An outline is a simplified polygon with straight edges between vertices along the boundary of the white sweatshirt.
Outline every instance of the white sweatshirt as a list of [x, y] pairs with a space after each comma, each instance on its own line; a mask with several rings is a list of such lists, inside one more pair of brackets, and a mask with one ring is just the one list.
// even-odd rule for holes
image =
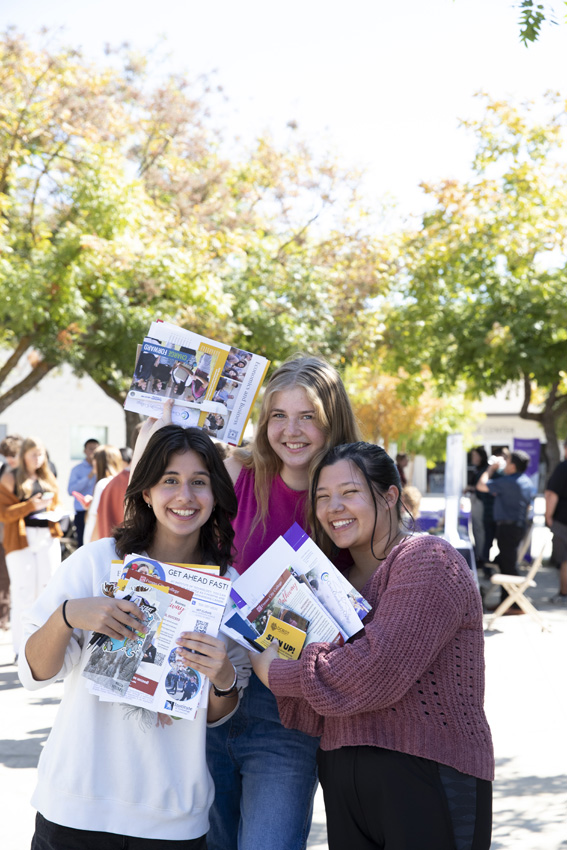
[[[93, 830], [151, 839], [183, 840], [200, 837], [209, 830], [208, 812], [214, 798], [214, 787], [205, 758], [206, 710], [200, 710], [194, 721], [175, 720], [171, 726], [143, 728], [136, 716], [128, 716], [128, 706], [102, 701], [89, 693], [81, 671], [86, 659], [86, 647], [91, 633], [74, 629], [60, 673], [48, 681], [35, 681], [32, 675], [23, 650], [20, 654], [19, 673], [22, 684], [30, 690], [40, 689], [61, 678], [65, 678], [64, 695], [51, 732], [39, 761], [37, 785], [31, 803], [47, 820], [76, 829]], [[42, 625], [65, 599], [100, 596], [102, 583], [108, 579], [111, 560], [117, 558], [113, 539], [103, 539], [81, 548], [62, 564], [44, 592], [28, 612], [24, 622], [25, 640]], [[250, 664], [245, 650], [226, 638], [230, 657], [238, 672], [240, 687], [248, 683]], [[227, 576], [236, 579], [237, 573], [230, 568]], [[230, 714], [217, 723], [226, 722]]]

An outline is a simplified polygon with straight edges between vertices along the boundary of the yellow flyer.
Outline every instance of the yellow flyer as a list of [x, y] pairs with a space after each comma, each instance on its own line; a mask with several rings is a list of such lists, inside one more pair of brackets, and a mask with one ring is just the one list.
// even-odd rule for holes
[[262, 634], [254, 642], [266, 649], [275, 638], [279, 641], [279, 649], [278, 653], [280, 657], [294, 660], [299, 658], [302, 649], [306, 638], [305, 632], [279, 619], [272, 615], [270, 615], [266, 626]]

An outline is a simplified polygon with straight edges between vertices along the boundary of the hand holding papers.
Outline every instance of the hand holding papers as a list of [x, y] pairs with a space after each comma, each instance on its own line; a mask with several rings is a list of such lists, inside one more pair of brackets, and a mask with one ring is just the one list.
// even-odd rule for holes
[[177, 639], [182, 632], [191, 631], [217, 636], [230, 588], [230, 579], [218, 575], [218, 568], [167, 564], [145, 557], [133, 555], [112, 565], [111, 581], [105, 587], [106, 593], [135, 602], [140, 609], [140, 619], [147, 631], [133, 632], [132, 637], [124, 640], [114, 640], [96, 633], [91, 638], [92, 652], [83, 670], [89, 689], [101, 699], [122, 702], [187, 719], [194, 719], [198, 708], [207, 706], [208, 679], [183, 661], [177, 653]]
[[185, 427], [193, 426], [201, 428], [211, 435], [235, 446], [241, 442], [251, 409], [266, 374], [269, 363], [265, 358], [204, 337], [166, 322], [153, 322], [149, 330], [148, 335], [138, 350], [133, 379], [124, 408], [159, 419], [166, 399], [173, 398], [175, 402], [172, 412], [172, 422]]
[[231, 601], [223, 619], [221, 630], [242, 645], [258, 651], [275, 637], [280, 641], [280, 655], [287, 657], [298, 657], [302, 647], [294, 645], [292, 633], [286, 634], [276, 632], [278, 621], [305, 633], [304, 643], [321, 642], [342, 643], [363, 628], [361, 620], [371, 608], [368, 603], [332, 564], [298, 524], [294, 524], [285, 535], [279, 537], [253, 565], [234, 582], [230, 595]]

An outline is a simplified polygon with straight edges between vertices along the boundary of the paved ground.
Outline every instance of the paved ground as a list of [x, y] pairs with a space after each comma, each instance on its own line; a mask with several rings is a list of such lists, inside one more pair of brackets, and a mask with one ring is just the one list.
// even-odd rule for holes
[[[528, 616], [503, 617], [486, 636], [487, 682], [486, 708], [494, 736], [497, 762], [497, 777], [494, 788], [494, 827], [493, 850], [561, 850], [567, 849], [567, 746], [564, 726], [567, 701], [567, 608], [556, 609], [545, 601], [557, 589], [556, 569], [543, 568], [538, 575], [538, 587], [532, 591], [531, 597], [552, 627], [551, 633], [542, 632]], [[29, 804], [39, 754], [49, 732], [63, 687], [58, 683], [42, 693], [29, 694], [19, 687], [8, 633], [0, 631], [0, 691], [2, 726], [0, 745], [0, 799], [2, 803], [2, 850], [23, 850], [29, 846], [34, 814]], [[309, 843], [310, 850], [326, 850], [324, 810], [318, 794], [316, 813]]]

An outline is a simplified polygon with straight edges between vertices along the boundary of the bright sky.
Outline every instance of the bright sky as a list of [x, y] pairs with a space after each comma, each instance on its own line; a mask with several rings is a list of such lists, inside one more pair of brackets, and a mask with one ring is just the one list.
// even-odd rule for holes
[[[399, 200], [402, 212], [418, 212], [423, 204], [418, 182], [446, 177], [466, 177], [473, 144], [466, 131], [459, 129], [459, 119], [478, 115], [479, 106], [472, 96], [481, 89], [497, 97], [540, 98], [547, 89], [566, 91], [567, 24], [547, 26], [539, 42], [526, 49], [519, 41], [515, 0], [284, 0], [78, 0], [5, 0], [0, 5], [0, 27], [14, 24], [27, 35], [44, 25], [64, 27], [64, 39], [94, 57], [101, 56], [104, 43], [119, 44], [126, 41], [143, 51], [156, 43], [159, 35], [166, 35], [173, 68], [195, 75], [216, 71], [216, 83], [222, 86], [229, 100], [217, 117], [227, 134], [249, 139], [266, 128], [283, 140], [287, 121], [297, 121], [300, 132], [315, 147], [336, 150], [344, 164], [365, 167], [365, 186], [372, 197], [390, 196]], [[564, 3], [552, 0], [559, 15]]]

